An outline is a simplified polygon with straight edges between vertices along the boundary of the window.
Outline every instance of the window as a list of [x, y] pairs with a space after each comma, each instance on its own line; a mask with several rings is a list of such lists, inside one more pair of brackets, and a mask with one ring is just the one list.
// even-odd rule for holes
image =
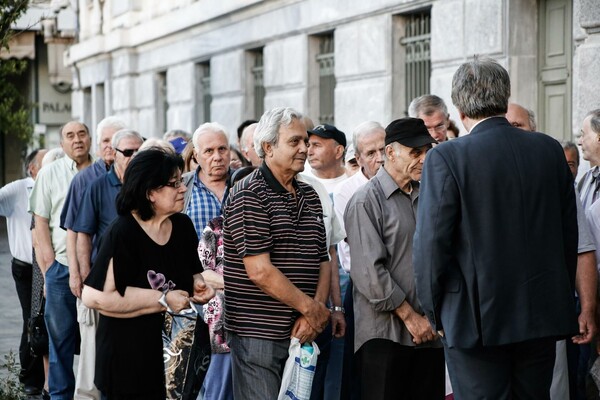
[[334, 124], [335, 120], [334, 115], [335, 85], [336, 87], [334, 56], [334, 35], [332, 33], [318, 36], [319, 42], [319, 49], [316, 58], [319, 69], [319, 87], [318, 91], [319, 99], [319, 123]]
[[210, 61], [208, 61], [197, 64], [196, 71], [196, 121], [195, 125], [197, 126], [205, 122], [210, 122], [211, 118], [211, 114], [210, 112], [212, 99], [210, 83]]
[[167, 76], [166, 71], [162, 71], [164, 72], [159, 72], [156, 76], [156, 101], [155, 105], [156, 111], [156, 127], [161, 131], [158, 134], [160, 138], [162, 135], [167, 129], [167, 113], [168, 109], [167, 86]]
[[404, 81], [404, 90], [405, 96], [403, 109], [405, 114], [409, 104], [415, 98], [422, 95], [430, 93], [431, 59], [430, 61], [430, 44], [431, 36], [430, 13], [428, 11], [407, 15], [401, 16], [400, 24], [403, 25], [403, 35], [399, 41], [400, 45], [404, 48], [403, 57]]
[[406, 17], [407, 21], [405, 27], [405, 35], [400, 43], [405, 47], [406, 81], [406, 95], [407, 105], [415, 98], [430, 92], [430, 77], [431, 73], [430, 50], [430, 41], [431, 37], [430, 24], [430, 14], [414, 14]]
[[250, 70], [253, 84], [251, 90], [252, 94], [253, 112], [254, 119], [259, 120], [264, 112], [264, 105], [265, 91], [263, 75], [264, 73], [263, 52], [262, 48], [255, 50], [249, 51], [251, 66]]

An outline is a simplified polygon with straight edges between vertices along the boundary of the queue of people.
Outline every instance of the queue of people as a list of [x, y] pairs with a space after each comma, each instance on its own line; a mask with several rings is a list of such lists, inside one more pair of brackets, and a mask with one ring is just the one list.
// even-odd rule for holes
[[[408, 117], [396, 119], [385, 126], [373, 120], [359, 124], [350, 137], [331, 124], [316, 125], [299, 111], [286, 107], [271, 108], [257, 121], [245, 121], [238, 130], [236, 145], [222, 125], [212, 122], [200, 125], [193, 134], [169, 130], [162, 139], [146, 139], [115, 116], [106, 118], [96, 127], [98, 154], [90, 155], [91, 135], [86, 125], [72, 120], [61, 128], [62, 157], [41, 168], [42, 149], [27, 157], [27, 178], [0, 188], [0, 215], [7, 216], [15, 282], [23, 310], [23, 335], [20, 346], [21, 378], [26, 394], [40, 393], [51, 399], [165, 399], [162, 331], [165, 312], [186, 310], [192, 303], [203, 304], [201, 317], [208, 326], [212, 356], [205, 379], [193, 399], [277, 399], [291, 338], [317, 343], [320, 349], [310, 399], [596, 399], [599, 393], [588, 372], [598, 353], [592, 342], [597, 332], [599, 220], [596, 208], [600, 154], [600, 110], [591, 111], [584, 120], [580, 142], [584, 156], [593, 166], [575, 186], [580, 157], [573, 143], [560, 143], [535, 129], [535, 114], [516, 104], [509, 104], [511, 82], [507, 71], [495, 61], [476, 58], [459, 66], [452, 81], [452, 101], [468, 134], [456, 138], [445, 102], [432, 93], [412, 100]], [[49, 341], [48, 358], [30, 356], [25, 325], [43, 297]], [[73, 371], [74, 354], [80, 354], [77, 375]]]

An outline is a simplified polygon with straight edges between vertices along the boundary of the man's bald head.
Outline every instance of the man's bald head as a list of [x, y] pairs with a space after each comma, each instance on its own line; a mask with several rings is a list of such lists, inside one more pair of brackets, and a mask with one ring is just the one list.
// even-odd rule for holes
[[536, 131], [535, 116], [533, 111], [527, 109], [515, 103], [509, 103], [506, 115], [507, 120], [514, 126], [521, 129], [528, 131]]

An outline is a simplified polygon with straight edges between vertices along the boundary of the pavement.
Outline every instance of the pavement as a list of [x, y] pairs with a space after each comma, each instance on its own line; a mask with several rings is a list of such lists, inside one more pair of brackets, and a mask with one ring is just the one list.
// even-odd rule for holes
[[[12, 257], [9, 250], [6, 227], [6, 219], [0, 216], [0, 380], [4, 380], [8, 376], [8, 372], [5, 366], [5, 356], [12, 352], [18, 363], [18, 350], [22, 325], [22, 317], [20, 304], [17, 295], [11, 270], [11, 263]], [[27, 400], [34, 400], [41, 399], [41, 396], [28, 396]]]

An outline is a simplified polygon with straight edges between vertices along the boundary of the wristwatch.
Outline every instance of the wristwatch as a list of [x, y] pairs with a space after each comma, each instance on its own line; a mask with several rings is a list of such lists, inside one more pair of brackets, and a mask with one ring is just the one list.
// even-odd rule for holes
[[333, 306], [330, 308], [330, 312], [332, 312], [332, 313], [337, 311], [342, 313], [345, 314], [345, 310], [344, 307], [340, 306]]

